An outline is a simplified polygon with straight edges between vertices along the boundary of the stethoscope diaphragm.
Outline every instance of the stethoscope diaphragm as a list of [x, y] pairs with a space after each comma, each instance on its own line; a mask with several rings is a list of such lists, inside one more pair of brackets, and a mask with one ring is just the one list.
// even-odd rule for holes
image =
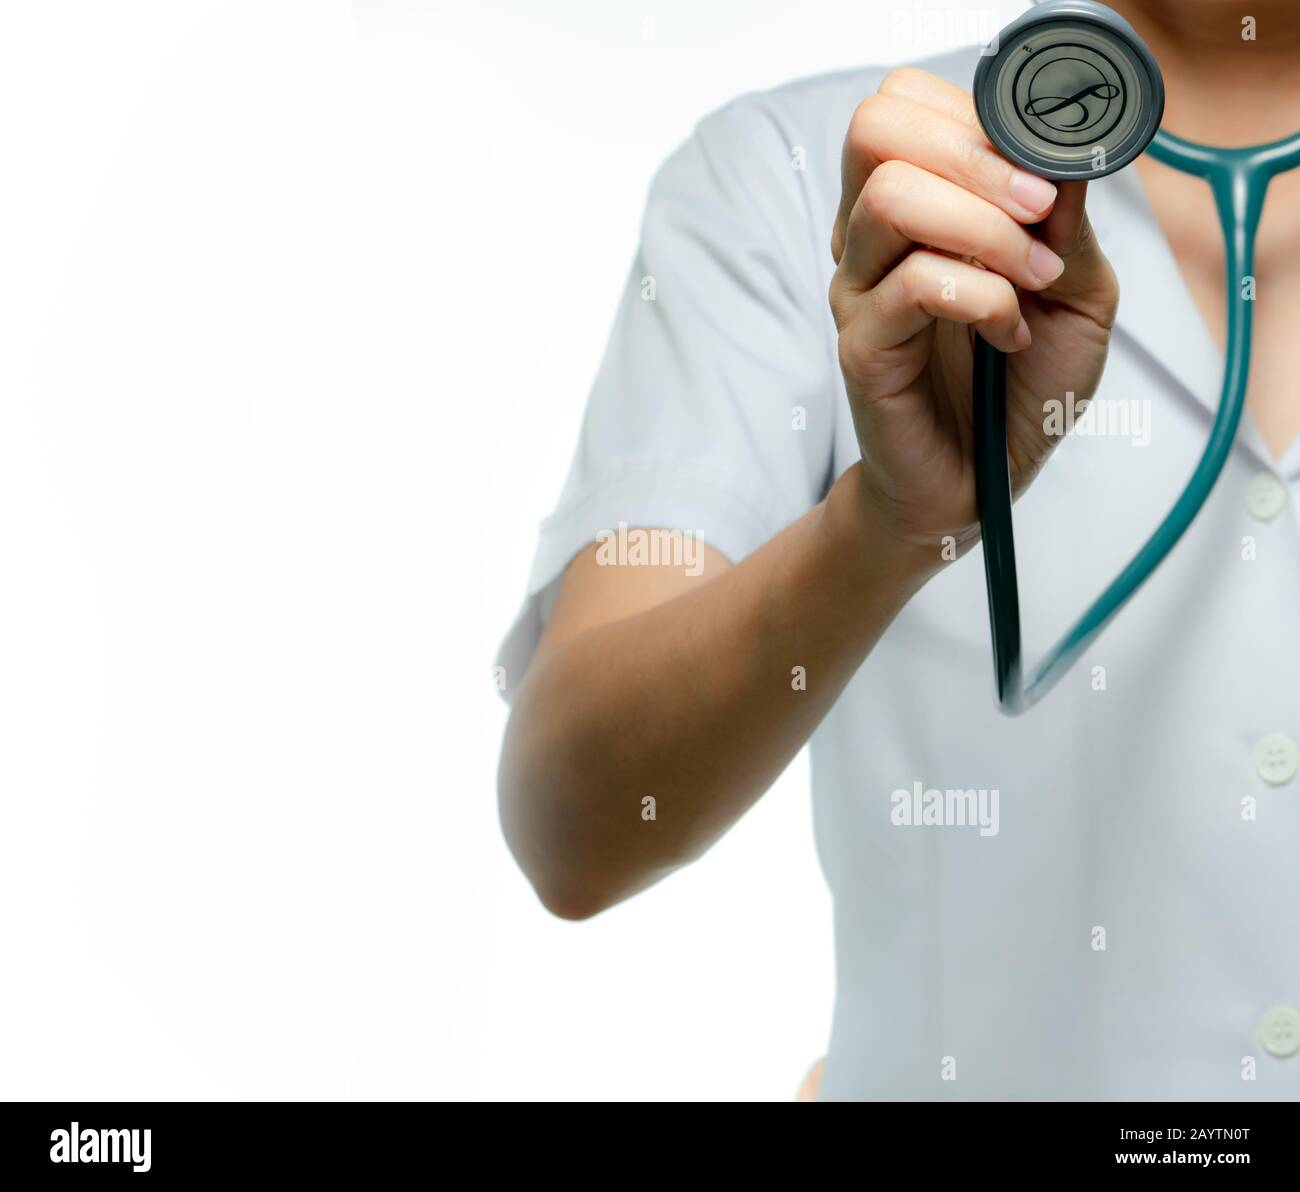
[[1127, 165], [1145, 149], [1160, 126], [1164, 104], [1164, 85], [1155, 59], [1128, 23], [1110, 10], [1087, 0], [1050, 0], [1011, 23], [986, 50], [977, 67], [973, 88], [975, 105], [986, 135], [1005, 157], [1030, 172], [1055, 181], [1086, 180], [1101, 177]]

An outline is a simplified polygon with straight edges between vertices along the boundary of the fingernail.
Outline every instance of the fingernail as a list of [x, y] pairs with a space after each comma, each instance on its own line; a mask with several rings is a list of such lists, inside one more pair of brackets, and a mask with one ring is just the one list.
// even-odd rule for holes
[[1029, 347], [1032, 342], [1032, 336], [1026, 320], [1022, 317], [1019, 322], [1013, 336], [1013, 342], [1018, 350], [1022, 350]]
[[1012, 198], [1030, 214], [1035, 215], [1045, 210], [1055, 199], [1058, 190], [1051, 182], [1021, 170], [1013, 170], [1010, 179], [1009, 190]]
[[1032, 274], [1045, 285], [1055, 281], [1065, 269], [1064, 260], [1039, 240], [1034, 240], [1028, 255], [1028, 266]]

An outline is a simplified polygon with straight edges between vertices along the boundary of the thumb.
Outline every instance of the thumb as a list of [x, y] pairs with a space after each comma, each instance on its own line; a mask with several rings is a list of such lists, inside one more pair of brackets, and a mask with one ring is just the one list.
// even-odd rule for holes
[[1038, 294], [1042, 299], [1070, 307], [1108, 327], [1113, 324], [1118, 303], [1118, 286], [1114, 272], [1094, 234], [1085, 209], [1088, 182], [1063, 182], [1058, 185], [1058, 195], [1052, 211], [1038, 227], [1039, 237], [1065, 261], [1065, 270], [1052, 285]]

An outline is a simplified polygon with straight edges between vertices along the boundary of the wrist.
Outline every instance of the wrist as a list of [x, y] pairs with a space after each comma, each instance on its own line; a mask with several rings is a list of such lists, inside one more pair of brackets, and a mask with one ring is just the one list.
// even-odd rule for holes
[[908, 595], [922, 587], [929, 578], [962, 553], [968, 544], [942, 537], [922, 538], [906, 533], [871, 496], [862, 462], [858, 461], [843, 474], [832, 487], [823, 506], [821, 526], [837, 556], [845, 561], [848, 577], [878, 580], [882, 572], [896, 578]]

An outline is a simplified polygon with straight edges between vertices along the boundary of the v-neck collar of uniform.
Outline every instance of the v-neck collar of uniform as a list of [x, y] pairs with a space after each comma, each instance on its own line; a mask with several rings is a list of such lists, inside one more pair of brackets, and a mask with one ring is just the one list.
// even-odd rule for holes
[[1300, 437], [1296, 437], [1291, 443], [1277, 464], [1277, 471], [1288, 481], [1300, 480]]
[[[1116, 328], [1212, 415], [1218, 410], [1225, 361], [1188, 290], [1172, 250], [1147, 199], [1136, 170], [1128, 169], [1093, 183], [1089, 189], [1088, 204], [1089, 216], [1102, 248], [1119, 276], [1120, 302]], [[1248, 412], [1242, 420], [1237, 442], [1275, 472], [1278, 466]]]

